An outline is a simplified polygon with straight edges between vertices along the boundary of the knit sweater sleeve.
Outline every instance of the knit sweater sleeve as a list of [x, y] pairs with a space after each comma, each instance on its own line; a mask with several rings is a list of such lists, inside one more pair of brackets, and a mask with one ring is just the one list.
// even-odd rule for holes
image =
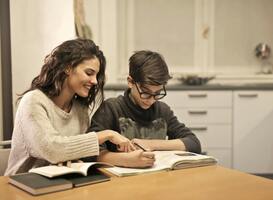
[[[68, 132], [70, 131], [60, 133], [57, 128], [53, 126], [52, 121], [57, 120], [49, 113], [53, 113], [53, 106], [46, 102], [45, 97], [29, 95], [25, 95], [22, 99], [18, 107], [15, 125], [14, 132], [19, 132], [22, 136], [23, 140], [22, 142], [26, 150], [30, 156], [46, 160], [51, 163], [55, 163], [82, 158], [83, 157], [98, 155], [99, 153], [99, 147], [98, 142], [97, 135], [93, 133], [84, 134], [84, 132], [72, 135]], [[64, 124], [58, 127], [59, 130], [61, 127], [72, 126], [75, 124]], [[16, 133], [13, 138], [16, 140]]]
[[167, 134], [170, 140], [171, 139], [181, 139], [183, 142], [185, 146], [187, 151], [195, 152], [197, 153], [201, 153], [201, 146], [200, 142], [193, 132], [191, 132], [191, 130], [185, 126], [185, 124], [178, 121], [177, 117], [175, 116], [173, 112], [167, 104], [163, 103], [161, 103], [161, 112], [165, 114], [163, 115], [166, 116], [167, 126], [168, 127]]

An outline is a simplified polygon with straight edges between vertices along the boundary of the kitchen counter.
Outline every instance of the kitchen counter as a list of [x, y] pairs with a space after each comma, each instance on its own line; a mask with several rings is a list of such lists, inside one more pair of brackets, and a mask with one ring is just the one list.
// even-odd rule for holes
[[[214, 84], [208, 84], [197, 86], [192, 86], [180, 84], [170, 84], [166, 86], [166, 89], [175, 91], [176, 90], [273, 90], [273, 83], [252, 83], [234, 84], [235, 83], [229, 84], [222, 84], [216, 83]], [[127, 86], [126, 84], [106, 84], [104, 89], [107, 91], [112, 90], [123, 90], [128, 87]]]

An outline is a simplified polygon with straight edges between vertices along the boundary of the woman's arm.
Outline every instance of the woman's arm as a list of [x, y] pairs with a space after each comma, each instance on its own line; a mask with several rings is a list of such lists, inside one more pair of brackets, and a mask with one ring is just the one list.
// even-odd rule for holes
[[[52, 103], [42, 94], [36, 93], [34, 94], [26, 94], [21, 100], [17, 111], [14, 128], [14, 134], [16, 142], [18, 145], [22, 145], [30, 156], [46, 160], [52, 163], [59, 163], [68, 160], [72, 160], [90, 156], [94, 156], [99, 154], [99, 149], [98, 138], [96, 134], [92, 133], [85, 134], [84, 132], [80, 134], [80, 130], [83, 130], [76, 117], [72, 123], [61, 124], [67, 121], [58, 122], [58, 115], [56, 109]], [[58, 130], [62, 130], [61, 134]], [[76, 131], [79, 134], [75, 134]], [[73, 130], [74, 134], [71, 133]]]

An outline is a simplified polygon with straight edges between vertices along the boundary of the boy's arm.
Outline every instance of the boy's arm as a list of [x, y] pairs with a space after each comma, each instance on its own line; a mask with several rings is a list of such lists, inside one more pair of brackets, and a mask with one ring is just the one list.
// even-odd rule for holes
[[181, 150], [185, 151], [186, 149], [186, 148], [182, 140], [180, 139], [165, 140], [155, 139], [138, 139], [136, 138], [132, 140], [132, 142], [138, 144], [146, 149], [150, 151], [163, 150]]

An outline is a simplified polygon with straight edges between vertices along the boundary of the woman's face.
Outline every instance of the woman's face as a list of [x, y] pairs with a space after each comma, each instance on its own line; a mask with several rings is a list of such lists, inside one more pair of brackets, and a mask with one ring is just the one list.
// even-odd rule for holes
[[92, 87], [97, 84], [97, 75], [100, 69], [100, 63], [98, 59], [99, 58], [93, 58], [88, 60], [84, 60], [84, 61], [74, 68], [69, 69], [67, 73], [68, 77], [67, 78], [67, 85], [70, 90], [72, 93], [82, 97], [88, 97], [89, 92]]

